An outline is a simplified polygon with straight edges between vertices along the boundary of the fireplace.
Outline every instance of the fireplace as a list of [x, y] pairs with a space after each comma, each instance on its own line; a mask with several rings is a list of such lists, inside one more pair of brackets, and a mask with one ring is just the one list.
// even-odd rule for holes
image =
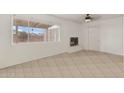
[[70, 40], [70, 46], [77, 46], [78, 44], [78, 37], [71, 37]]

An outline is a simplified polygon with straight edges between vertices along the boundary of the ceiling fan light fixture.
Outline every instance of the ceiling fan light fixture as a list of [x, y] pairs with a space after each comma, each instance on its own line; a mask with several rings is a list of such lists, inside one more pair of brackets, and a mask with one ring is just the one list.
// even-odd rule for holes
[[86, 23], [91, 22], [91, 19], [85, 19], [85, 21]]
[[88, 13], [85, 18], [85, 21], [86, 23], [91, 21], [92, 19]]

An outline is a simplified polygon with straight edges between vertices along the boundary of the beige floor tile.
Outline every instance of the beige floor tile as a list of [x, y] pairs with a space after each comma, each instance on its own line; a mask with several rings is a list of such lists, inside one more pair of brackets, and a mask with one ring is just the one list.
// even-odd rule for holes
[[71, 77], [72, 76], [72, 72], [71, 72], [68, 70], [61, 70], [60, 72], [63, 77]]
[[24, 73], [18, 72], [16, 72], [15, 75], [16, 78], [24, 78]]
[[7, 73], [7, 78], [14, 78], [15, 77], [15, 73]]
[[44, 61], [45, 62], [38, 62], [39, 66], [43, 67], [41, 66], [46, 67], [48, 66], [48, 62]]
[[33, 76], [33, 74], [29, 72], [25, 72], [27, 73], [24, 73], [24, 77], [27, 78], [32, 78]]
[[106, 77], [102, 74], [94, 74], [94, 78], [103, 78]]
[[83, 70], [79, 72], [83, 75], [85, 75], [91, 74], [94, 75], [88, 70]]
[[121, 56], [114, 55], [101, 52], [91, 51], [78, 51], [80, 52], [70, 53], [65, 53], [58, 55], [46, 58], [35, 60], [21, 64], [13, 66], [3, 69], [0, 70], [0, 78], [10, 77], [11, 78], [15, 78], [13, 77], [20, 78], [24, 78], [22, 77], [29, 78], [62, 78], [60, 77], [67, 78], [105, 78], [115, 78], [113, 77], [119, 78], [123, 78], [124, 76], [123, 64], [123, 60]]
[[54, 78], [56, 76], [51, 73], [43, 73], [42, 76], [43, 74], [43, 78]]
[[85, 78], [95, 78], [95, 76], [93, 74], [89, 73], [90, 74], [86, 73], [84, 74], [83, 72], [82, 77]]
[[32, 68], [31, 72], [34, 73], [41, 73], [41, 72], [40, 68]]
[[23, 68], [16, 68], [15, 72], [23, 73]]
[[117, 77], [113, 74], [109, 73], [104, 73], [104, 77], [107, 78], [115, 78]]
[[63, 75], [60, 73], [55, 72], [55, 74], [53, 71], [52, 76], [52, 78], [61, 78]]
[[26, 73], [31, 73], [32, 72], [32, 68], [31, 67], [29, 68], [23, 68], [23, 72]]
[[62, 78], [72, 78], [73, 76], [73, 75], [69, 73], [70, 74], [64, 74], [66, 73], [62, 74]]
[[83, 77], [82, 74], [72, 74], [72, 78], [82, 78]]
[[114, 73], [115, 77], [118, 78], [124, 78], [124, 73]]
[[38, 72], [34, 72], [36, 73], [32, 73], [32, 78], [43, 78], [43, 77], [42, 73]]
[[16, 72], [16, 68], [14, 67], [9, 67], [8, 69], [7, 67], [7, 72], [10, 73], [15, 73]]
[[0, 78], [7, 78], [8, 74], [7, 76], [7, 73], [0, 72]]

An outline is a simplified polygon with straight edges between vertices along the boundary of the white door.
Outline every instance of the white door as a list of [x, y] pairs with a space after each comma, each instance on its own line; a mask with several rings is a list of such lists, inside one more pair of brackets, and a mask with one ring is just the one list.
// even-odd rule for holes
[[100, 46], [99, 47], [100, 43], [99, 45], [100, 41], [99, 43], [100, 37], [100, 33], [98, 27], [91, 27], [90, 29], [89, 27], [88, 37], [89, 41], [88, 39], [88, 44], [89, 50], [94, 50], [98, 51]]

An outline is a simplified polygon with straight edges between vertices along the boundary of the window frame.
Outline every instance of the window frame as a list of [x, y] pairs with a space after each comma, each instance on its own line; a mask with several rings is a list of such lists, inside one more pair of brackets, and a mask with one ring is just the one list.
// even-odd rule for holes
[[[28, 41], [26, 42], [14, 43], [13, 40], [13, 35], [14, 31], [13, 33], [13, 28], [14, 20], [13, 22], [14, 18], [14, 15], [11, 15], [11, 43], [12, 47], [14, 45], [25, 45], [38, 44], [44, 44], [53, 43], [57, 43], [61, 42], [61, 34], [62, 28], [61, 30], [61, 25], [62, 24], [53, 22], [46, 20], [42, 20], [44, 23], [52, 25], [58, 25], [60, 27], [59, 32], [59, 38], [56, 42], [54, 41], [46, 41], [46, 39], [45, 37], [45, 41], [41, 41], [31, 42]], [[28, 16], [27, 19], [28, 17], [28, 21], [34, 17]], [[35, 20], [39, 20], [40, 19], [34, 18]], [[44, 36], [46, 37], [46, 35]]]

